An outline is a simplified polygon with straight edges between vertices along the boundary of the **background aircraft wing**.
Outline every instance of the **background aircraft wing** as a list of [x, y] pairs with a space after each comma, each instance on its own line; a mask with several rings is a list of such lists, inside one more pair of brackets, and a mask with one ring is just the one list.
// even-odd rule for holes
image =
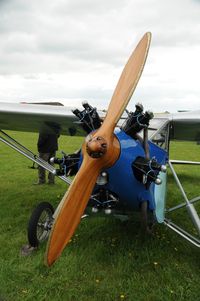
[[78, 123], [79, 121], [77, 117], [71, 112], [71, 108], [63, 106], [42, 105], [38, 104], [16, 103], [5, 103], [1, 102], [0, 105], [0, 129], [3, 130], [28, 131], [31, 132], [42, 132], [49, 133], [58, 132], [65, 135], [72, 135], [85, 136], [85, 133], [81, 127]]

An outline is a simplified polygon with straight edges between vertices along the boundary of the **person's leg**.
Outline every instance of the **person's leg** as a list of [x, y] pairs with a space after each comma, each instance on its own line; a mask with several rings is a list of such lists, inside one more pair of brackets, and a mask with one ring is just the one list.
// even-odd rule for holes
[[[55, 177], [50, 171], [48, 174], [48, 183], [50, 184], [54, 184], [55, 182]], [[53, 157], [55, 157], [55, 152], [49, 154], [49, 159]], [[50, 162], [50, 163], [53, 167], [54, 164]]]
[[[46, 181], [46, 176], [45, 169], [43, 167], [39, 166], [38, 167], [38, 183], [40, 184], [44, 184]], [[48, 161], [49, 155], [48, 153], [39, 153], [39, 157], [44, 160], [47, 161]]]

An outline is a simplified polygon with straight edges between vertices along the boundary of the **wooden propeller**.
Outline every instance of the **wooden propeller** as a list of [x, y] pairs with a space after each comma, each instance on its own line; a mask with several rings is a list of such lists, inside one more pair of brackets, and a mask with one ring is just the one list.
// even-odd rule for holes
[[117, 85], [111, 100], [106, 117], [102, 125], [94, 134], [87, 136], [84, 144], [82, 148], [83, 157], [83, 161], [79, 170], [68, 190], [60, 203], [50, 235], [45, 256], [45, 263], [49, 266], [59, 257], [64, 248], [68, 243], [80, 221], [96, 182], [98, 176], [102, 169], [112, 166], [117, 160], [120, 154], [120, 144], [113, 132], [116, 125], [127, 105], [135, 89], [141, 75], [147, 56], [151, 38], [151, 33], [146, 33], [140, 41], [125, 66]]

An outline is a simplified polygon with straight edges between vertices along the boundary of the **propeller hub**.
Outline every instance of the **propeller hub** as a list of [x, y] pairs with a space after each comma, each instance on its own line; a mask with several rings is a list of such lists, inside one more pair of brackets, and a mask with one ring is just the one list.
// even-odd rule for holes
[[86, 147], [87, 152], [90, 157], [95, 158], [99, 158], [103, 156], [106, 153], [107, 149], [107, 144], [106, 140], [102, 137], [100, 136], [96, 136], [98, 137], [93, 137], [87, 142]]

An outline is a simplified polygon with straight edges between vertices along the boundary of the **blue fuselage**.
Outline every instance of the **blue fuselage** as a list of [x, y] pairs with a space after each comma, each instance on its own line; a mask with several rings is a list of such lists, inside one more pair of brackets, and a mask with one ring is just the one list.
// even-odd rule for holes
[[[136, 179], [132, 167], [133, 160], [134, 162], [137, 157], [145, 157], [145, 152], [143, 147], [140, 141], [134, 139], [121, 130], [115, 130], [115, 134], [120, 143], [120, 154], [119, 158], [112, 167], [105, 170], [108, 174], [108, 182], [106, 185], [106, 189], [118, 197], [119, 201], [117, 208], [124, 212], [135, 211], [139, 210], [141, 202], [146, 201], [148, 202], [148, 209], [154, 211], [156, 208], [155, 191], [155, 187], [157, 186], [153, 181], [150, 185], [148, 190], [145, 185]], [[158, 163], [165, 165], [168, 159], [168, 153], [163, 149], [150, 141], [148, 141], [150, 156], [151, 160], [154, 156]], [[156, 195], [160, 195], [160, 190], [163, 197], [164, 196], [163, 187], [161, 187], [156, 191]], [[99, 187], [95, 187], [93, 192], [96, 193]], [[163, 186], [166, 186], [166, 180], [165, 182]], [[82, 155], [81, 158], [80, 164], [82, 161]]]
[[[120, 130], [116, 130], [115, 134], [119, 141], [121, 149], [120, 156], [116, 163], [110, 168], [106, 170], [109, 175], [109, 181], [107, 185], [108, 189], [118, 195], [120, 202], [120, 206], [125, 208], [127, 210], [138, 210], [142, 201], [148, 201], [149, 209], [154, 211], [155, 207], [155, 201], [154, 196], [155, 184], [151, 182], [149, 189], [146, 189], [144, 184], [138, 181], [135, 177], [131, 166], [133, 161], [139, 156], [145, 156], [144, 149], [140, 142], [137, 140], [135, 140]], [[167, 152], [158, 146], [149, 141], [149, 149], [151, 158], [156, 157], [158, 164], [166, 164], [168, 156]]]

